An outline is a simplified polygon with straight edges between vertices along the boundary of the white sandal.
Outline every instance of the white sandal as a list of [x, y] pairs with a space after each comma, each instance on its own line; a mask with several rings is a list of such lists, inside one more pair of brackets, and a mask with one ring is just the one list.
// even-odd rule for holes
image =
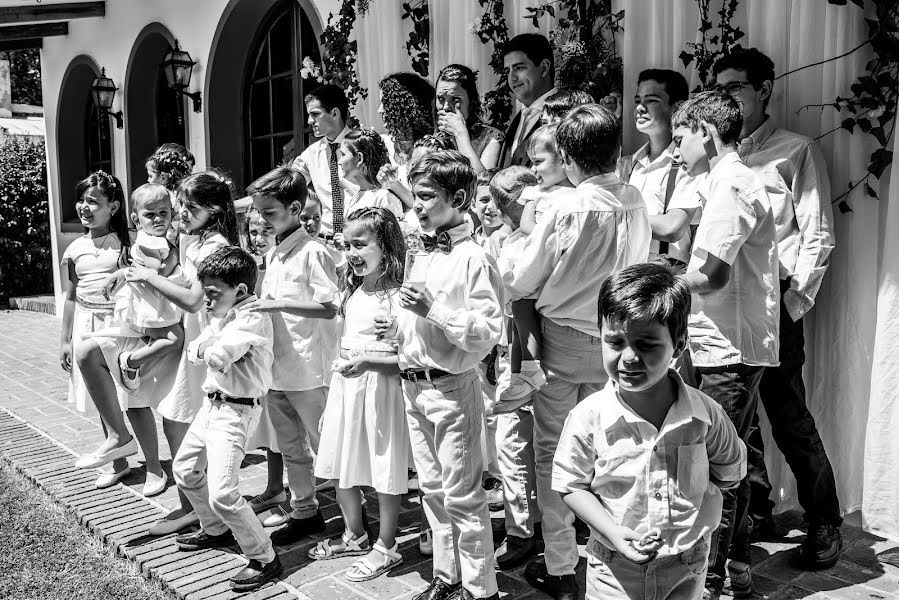
[[397, 551], [399, 543], [395, 543], [392, 549], [388, 549], [379, 543], [375, 543], [372, 547], [372, 552], [366, 555], [369, 556], [376, 551], [390, 559], [388, 563], [376, 569], [369, 565], [364, 558], [355, 562], [345, 574], [345, 578], [351, 582], [362, 582], [374, 579], [388, 572], [397, 566], [403, 563], [403, 557]]
[[345, 544], [345, 548], [341, 550], [337, 550], [331, 546], [331, 539], [326, 539], [321, 541], [308, 551], [307, 556], [313, 560], [329, 560], [339, 558], [345, 556], [361, 556], [369, 553], [371, 549], [368, 546], [368, 534], [364, 533], [360, 537], [348, 539], [346, 534], [342, 535], [342, 540]]

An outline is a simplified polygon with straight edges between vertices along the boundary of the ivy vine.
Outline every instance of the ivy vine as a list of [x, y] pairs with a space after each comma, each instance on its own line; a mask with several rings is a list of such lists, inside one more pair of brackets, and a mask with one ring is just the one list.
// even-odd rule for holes
[[687, 49], [681, 52], [680, 58], [685, 68], [693, 64], [700, 81], [694, 92], [700, 91], [709, 84], [709, 76], [715, 62], [721, 57], [741, 47], [737, 42], [746, 34], [737, 26], [733, 25], [733, 19], [739, 4], [739, 0], [727, 0], [717, 12], [718, 18], [717, 25], [713, 24], [711, 14], [710, 4], [711, 0], [697, 0], [700, 21], [699, 32], [701, 36], [700, 41], [687, 43]]
[[364, 16], [373, 0], [342, 0], [336, 21], [332, 12], [329, 14], [326, 25], [320, 37], [322, 69], [318, 69], [316, 62], [312, 57], [304, 57], [302, 62], [304, 66], [301, 73], [304, 78], [311, 77], [321, 82], [337, 85], [344, 90], [351, 106], [361, 99], [367, 98], [369, 90], [361, 85], [356, 68], [358, 46], [357, 41], [348, 39], [357, 20], [357, 7], [359, 16]]
[[416, 0], [402, 3], [402, 19], [410, 19], [412, 26], [406, 45], [407, 53], [410, 57], [413, 70], [423, 77], [427, 77], [429, 68], [429, 37], [430, 31], [429, 10], [427, 0]]
[[504, 131], [511, 117], [512, 111], [511, 91], [505, 74], [503, 60], [503, 47], [508, 40], [508, 29], [504, 14], [504, 0], [478, 0], [480, 5], [484, 9], [481, 17], [472, 24], [471, 31], [478, 36], [483, 45], [493, 42], [493, 48], [489, 64], [498, 79], [495, 88], [485, 94], [483, 100], [484, 109], [492, 126]]

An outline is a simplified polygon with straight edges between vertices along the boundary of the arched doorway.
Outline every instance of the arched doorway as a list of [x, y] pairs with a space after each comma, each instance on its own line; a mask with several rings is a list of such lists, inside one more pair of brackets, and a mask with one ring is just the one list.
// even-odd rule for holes
[[161, 143], [171, 142], [186, 145], [187, 138], [184, 99], [168, 87], [161, 65], [166, 54], [174, 45], [174, 38], [167, 28], [157, 22], [144, 28], [138, 35], [129, 58], [125, 88], [125, 116], [127, 129], [129, 189], [134, 190], [146, 181], [145, 160]]
[[239, 190], [282, 161], [296, 157], [311, 139], [302, 98], [318, 82], [301, 79], [302, 58], [309, 56], [318, 61], [321, 23], [311, 2], [303, 0], [232, 0], [225, 12], [214, 39], [207, 76], [209, 104], [206, 114], [209, 164], [222, 168], [230, 173]]
[[58, 107], [56, 136], [59, 160], [59, 201], [58, 212], [62, 231], [82, 231], [75, 209], [75, 188], [78, 182], [92, 172], [98, 170], [113, 173], [110, 119], [107, 115], [101, 115], [95, 106], [90, 86], [101, 71], [94, 60], [87, 56], [81, 55], [72, 60], [63, 77]]

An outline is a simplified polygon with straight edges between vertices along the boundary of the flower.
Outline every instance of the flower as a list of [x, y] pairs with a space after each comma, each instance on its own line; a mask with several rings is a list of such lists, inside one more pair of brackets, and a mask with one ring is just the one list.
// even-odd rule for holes
[[311, 59], [313, 58], [307, 56], [303, 58], [300, 74], [303, 79], [313, 78], [322, 83], [323, 81], [321, 70], [317, 64]]

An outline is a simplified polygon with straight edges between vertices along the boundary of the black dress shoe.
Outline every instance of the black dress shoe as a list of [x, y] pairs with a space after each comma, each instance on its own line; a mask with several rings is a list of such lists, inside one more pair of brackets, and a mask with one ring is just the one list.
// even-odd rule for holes
[[448, 600], [461, 589], [461, 583], [452, 584], [448, 584], [438, 577], [435, 577], [427, 589], [412, 598], [412, 600]]
[[544, 561], [534, 561], [527, 566], [524, 573], [526, 581], [532, 586], [558, 600], [576, 600], [578, 590], [574, 575], [567, 575], [557, 576], [549, 575]]
[[477, 598], [467, 590], [461, 586], [451, 597], [450, 595], [450, 600], [499, 600], [499, 594], [498, 592], [488, 597], [481, 599]]
[[801, 567], [808, 569], [824, 569], [833, 566], [838, 560], [842, 547], [842, 538], [838, 527], [828, 524], [810, 524], [806, 538], [800, 547], [799, 552]]
[[251, 559], [246, 567], [230, 578], [230, 586], [233, 591], [238, 592], [249, 592], [257, 589], [279, 577], [283, 571], [283, 567], [277, 554], [274, 559], [269, 563], [264, 565], [259, 561], [255, 559]]
[[180, 550], [185, 551], [195, 551], [204, 549], [219, 548], [231, 546], [237, 543], [231, 531], [229, 530], [222, 534], [213, 536], [208, 534], [204, 530], [200, 530], [186, 535], [177, 536], [175, 540]]
[[281, 546], [291, 544], [311, 534], [325, 532], [326, 526], [323, 517], [320, 511], [311, 517], [300, 519], [291, 518], [289, 522], [284, 527], [273, 532], [270, 537], [273, 544]]
[[536, 554], [536, 542], [533, 537], [529, 538], [521, 538], [509, 535], [505, 539], [501, 545], [495, 552], [494, 556], [495, 560], [495, 567], [500, 570], [510, 569], [518, 566], [522, 564], [530, 557]]

